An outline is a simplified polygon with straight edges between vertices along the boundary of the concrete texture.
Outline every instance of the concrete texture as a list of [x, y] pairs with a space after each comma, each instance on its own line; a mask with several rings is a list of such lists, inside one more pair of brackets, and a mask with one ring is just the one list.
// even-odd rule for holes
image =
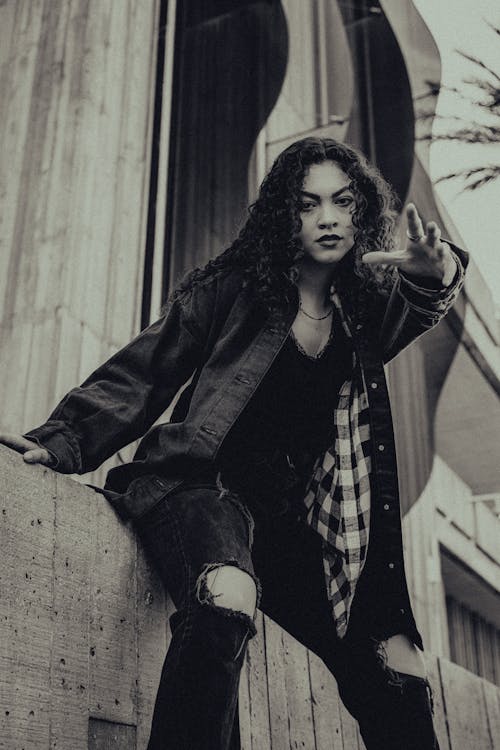
[[[167, 618], [172, 609], [155, 574], [139, 548], [132, 528], [123, 524], [100, 494], [44, 467], [25, 465], [21, 456], [0, 445], [0, 547], [2, 554], [0, 577], [0, 749], [4, 750], [112, 750], [145, 750], [154, 698], [168, 637]], [[319, 660], [267, 618], [257, 613], [258, 636], [251, 641], [240, 685], [240, 709], [242, 750], [283, 750], [300, 745], [315, 750], [359, 750], [363, 748], [356, 725], [339, 701], [335, 681]], [[428, 655], [428, 673], [435, 693], [436, 725], [442, 750], [469, 750], [472, 746], [486, 750], [499, 750], [500, 705], [498, 688], [448, 661]]]

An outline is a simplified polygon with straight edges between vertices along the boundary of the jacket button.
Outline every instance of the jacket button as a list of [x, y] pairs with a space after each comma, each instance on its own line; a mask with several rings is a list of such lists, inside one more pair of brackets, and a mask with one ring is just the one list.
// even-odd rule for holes
[[405, 614], [405, 610], [406, 611], [404, 608], [400, 608], [399, 612], [401, 613], [399, 614], [403, 614], [401, 615]]
[[363, 326], [360, 323], [356, 325], [356, 330], [359, 331], [361, 330]]
[[381, 452], [385, 450], [385, 446], [383, 444], [379, 444], [378, 446], [378, 450], [381, 451]]
[[385, 511], [389, 510], [390, 507], [389, 504], [385, 503], [383, 507]]
[[393, 562], [390, 562], [388, 565], [388, 566], [390, 569], [394, 569], [395, 566]]
[[375, 381], [371, 383], [371, 388], [373, 389], [377, 389], [378, 387], [377, 381], [376, 383]]

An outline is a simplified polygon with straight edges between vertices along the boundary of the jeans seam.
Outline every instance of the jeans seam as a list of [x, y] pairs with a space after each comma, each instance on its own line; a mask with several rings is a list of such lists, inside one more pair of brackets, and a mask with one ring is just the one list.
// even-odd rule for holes
[[183, 581], [183, 589], [181, 595], [181, 606], [184, 610], [185, 614], [183, 632], [176, 653], [176, 662], [172, 669], [177, 669], [185, 642], [189, 639], [193, 626], [192, 621], [193, 617], [194, 603], [189, 595], [191, 585], [192, 575], [191, 566], [188, 564], [180, 531], [180, 525], [175, 513], [171, 511], [171, 521], [178, 548], [182, 562], [184, 572]]
[[221, 471], [219, 471], [216, 478], [216, 488], [220, 491], [219, 500], [224, 498], [233, 503], [239, 511], [247, 523], [248, 541], [249, 550], [253, 548], [255, 521], [250, 511], [244, 502], [237, 493], [233, 492], [223, 484]]
[[177, 514], [171, 509], [171, 522], [173, 531], [182, 562], [184, 574], [183, 579], [183, 589], [181, 595], [181, 606], [186, 606], [189, 600], [189, 594], [191, 587], [191, 567], [188, 562], [186, 557], [180, 525]]

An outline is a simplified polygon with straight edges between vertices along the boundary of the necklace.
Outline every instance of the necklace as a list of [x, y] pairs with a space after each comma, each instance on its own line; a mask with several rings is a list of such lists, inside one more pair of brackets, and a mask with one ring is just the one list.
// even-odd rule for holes
[[315, 317], [311, 315], [304, 310], [302, 306], [302, 302], [300, 300], [299, 305], [299, 310], [307, 317], [313, 320], [318, 321], [323, 320], [327, 318], [331, 315], [333, 311], [333, 307], [331, 307], [327, 314], [323, 316], [319, 317]]

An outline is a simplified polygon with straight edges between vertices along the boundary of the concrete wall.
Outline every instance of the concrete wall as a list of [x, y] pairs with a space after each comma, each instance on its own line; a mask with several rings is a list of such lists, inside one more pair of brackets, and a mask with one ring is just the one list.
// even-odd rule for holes
[[40, 424], [69, 389], [80, 383], [94, 368], [131, 339], [139, 330], [145, 236], [148, 207], [153, 95], [155, 82], [158, 0], [113, 1], [106, 0], [9, 0], [0, 4], [0, 116], [2, 124], [2, 155], [0, 166], [2, 206], [0, 270], [0, 403], [3, 430], [22, 431]]
[[[0, 748], [7, 750], [95, 750], [99, 748], [127, 750], [145, 749], [155, 692], [168, 639], [167, 618], [171, 610], [156, 577], [138, 547], [132, 529], [120, 522], [101, 495], [45, 468], [25, 465], [20, 455], [0, 446], [0, 547], [2, 551], [0, 610]], [[292, 747], [305, 747], [311, 750], [360, 750], [362, 746], [355, 723], [340, 703], [334, 681], [321, 662], [260, 612], [257, 619], [258, 636], [251, 641], [240, 685], [240, 712], [243, 750], [287, 750]], [[500, 747], [500, 690], [443, 659], [428, 656], [429, 670], [435, 693], [437, 727], [442, 750], [492, 750]]]
[[71, 750], [86, 748], [90, 721], [96, 735], [116, 731], [128, 738], [119, 748], [144, 747], [154, 692], [162, 662], [156, 656], [166, 645], [165, 600], [161, 589], [139, 551], [132, 531], [118, 521], [102, 496], [68, 478], [39, 467], [27, 467], [20, 456], [1, 447], [1, 539], [2, 556], [0, 609], [1, 677], [0, 747], [6, 750], [44, 750], [50, 747]]

